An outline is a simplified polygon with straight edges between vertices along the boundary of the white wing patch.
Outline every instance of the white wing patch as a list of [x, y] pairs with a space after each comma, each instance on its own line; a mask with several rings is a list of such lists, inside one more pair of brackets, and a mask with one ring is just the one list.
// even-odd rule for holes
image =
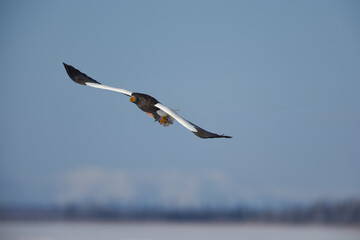
[[157, 111], [157, 115], [158, 114], [163, 117], [164, 117], [168, 116], [166, 115], [171, 116], [165, 112], [164, 111], [160, 109], [160, 110]]
[[189, 130], [193, 132], [197, 132], [196, 128], [190, 123], [176, 113], [174, 111], [167, 107], [161, 104], [162, 103], [159, 103], [155, 104], [155, 106], [160, 109], [164, 112], [166, 113], [176, 120], [182, 125]]
[[96, 83], [88, 82], [84, 83], [88, 86], [96, 88], [108, 90], [118, 92], [126, 95], [131, 96], [132, 92], [124, 89], [112, 87]]

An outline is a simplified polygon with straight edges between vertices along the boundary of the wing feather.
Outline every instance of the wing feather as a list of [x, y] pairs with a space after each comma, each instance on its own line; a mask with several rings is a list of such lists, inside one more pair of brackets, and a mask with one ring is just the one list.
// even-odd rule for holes
[[125, 89], [117, 88], [113, 87], [100, 84], [88, 82], [87, 81], [86, 85], [91, 87], [107, 90], [118, 92], [126, 95], [131, 96], [132, 92]]
[[193, 132], [195, 132], [197, 131], [193, 124], [192, 124], [183, 118], [179, 115], [177, 114], [172, 110], [164, 105], [160, 104], [162, 103], [158, 103], [154, 105], [172, 117], [176, 120], [182, 125], [189, 130]]
[[223, 135], [218, 135], [218, 134], [207, 131], [188, 121], [183, 118], [172, 110], [164, 105], [160, 103], [156, 103], [155, 106], [165, 112], [179, 122], [179, 123], [192, 132], [197, 136], [201, 138], [232, 138], [231, 136]]
[[78, 70], [72, 66], [64, 63], [63, 64], [70, 78], [75, 82], [79, 84], [88, 86], [96, 88], [108, 90], [118, 92], [126, 95], [131, 96], [132, 92], [125, 89], [117, 88], [104, 85], [95, 80], [83, 73]]

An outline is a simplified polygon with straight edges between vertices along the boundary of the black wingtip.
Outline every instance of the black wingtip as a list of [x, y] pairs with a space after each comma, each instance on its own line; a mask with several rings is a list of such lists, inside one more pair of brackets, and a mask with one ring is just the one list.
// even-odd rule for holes
[[211, 138], [232, 138], [232, 136], [222, 135], [221, 135], [207, 131], [193, 124], [195, 128], [197, 131], [198, 132], [193, 132], [195, 135], [199, 137], [204, 139]]
[[90, 82], [100, 84], [100, 83], [83, 73], [78, 70], [72, 66], [67, 64], [63, 62], [63, 64], [69, 77], [75, 82], [82, 85], [86, 85], [87, 82]]
[[234, 138], [232, 136], [222, 135], [219, 136], [222, 138]]

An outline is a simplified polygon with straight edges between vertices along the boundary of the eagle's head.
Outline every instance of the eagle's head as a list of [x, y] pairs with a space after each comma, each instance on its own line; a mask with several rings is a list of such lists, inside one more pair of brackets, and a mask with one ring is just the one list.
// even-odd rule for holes
[[139, 98], [133, 95], [132, 94], [129, 100], [129, 102], [132, 102], [136, 104], [139, 102]]

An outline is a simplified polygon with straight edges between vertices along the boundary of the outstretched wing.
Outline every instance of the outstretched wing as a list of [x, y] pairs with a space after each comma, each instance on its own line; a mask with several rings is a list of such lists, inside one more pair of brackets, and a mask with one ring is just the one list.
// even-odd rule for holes
[[63, 64], [70, 78], [75, 82], [79, 84], [88, 86], [96, 88], [108, 90], [118, 92], [126, 95], [131, 96], [132, 92], [127, 90], [103, 85], [85, 74], [81, 72], [72, 66], [64, 63]]
[[215, 133], [209, 132], [205, 130], [186, 120], [169, 108], [165, 106], [160, 103], [158, 103], [154, 105], [172, 117], [179, 122], [179, 123], [192, 132], [197, 136], [201, 138], [232, 138], [231, 136], [223, 135], [219, 135]]

